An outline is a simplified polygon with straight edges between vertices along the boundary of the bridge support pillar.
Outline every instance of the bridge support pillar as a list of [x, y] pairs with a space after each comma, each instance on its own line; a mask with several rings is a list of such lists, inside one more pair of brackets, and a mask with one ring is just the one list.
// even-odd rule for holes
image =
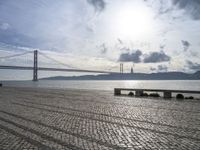
[[38, 51], [36, 50], [34, 50], [34, 58], [33, 71], [33, 81], [38, 81]]

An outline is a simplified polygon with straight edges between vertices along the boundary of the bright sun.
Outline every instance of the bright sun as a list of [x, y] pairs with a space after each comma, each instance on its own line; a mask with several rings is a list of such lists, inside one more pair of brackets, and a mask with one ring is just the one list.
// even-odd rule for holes
[[152, 30], [152, 24], [153, 20], [150, 12], [145, 8], [129, 6], [124, 6], [115, 14], [114, 21], [114, 29], [116, 33], [120, 36], [130, 38], [140, 38], [145, 36], [149, 34]]

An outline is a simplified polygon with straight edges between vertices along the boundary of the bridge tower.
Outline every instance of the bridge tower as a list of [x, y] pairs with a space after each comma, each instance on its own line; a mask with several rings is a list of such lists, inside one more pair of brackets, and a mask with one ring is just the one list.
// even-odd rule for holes
[[33, 81], [38, 81], [38, 51], [36, 50], [34, 50], [34, 58], [33, 71]]

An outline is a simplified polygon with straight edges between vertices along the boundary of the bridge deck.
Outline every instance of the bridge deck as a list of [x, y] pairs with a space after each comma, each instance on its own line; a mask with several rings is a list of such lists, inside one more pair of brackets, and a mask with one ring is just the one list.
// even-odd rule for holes
[[[116, 73], [118, 72], [104, 71], [98, 70], [94, 70], [78, 69], [74, 69], [62, 68], [58, 68], [42, 67], [38, 67], [37, 70], [46, 71], [56, 71], [71, 72], [84, 72], [99, 73]], [[0, 69], [7, 69], [22, 70], [33, 70], [33, 67], [27, 66], [8, 66], [0, 65]]]

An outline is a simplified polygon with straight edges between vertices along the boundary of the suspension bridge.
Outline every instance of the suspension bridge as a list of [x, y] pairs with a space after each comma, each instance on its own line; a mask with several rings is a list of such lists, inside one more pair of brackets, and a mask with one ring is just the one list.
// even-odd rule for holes
[[[0, 57], [0, 59], [7, 59], [15, 57], [17, 57], [28, 54], [29, 53], [33, 53], [33, 66], [29, 66], [15, 65], [0, 65], [0, 69], [4, 69], [21, 70], [33, 70], [33, 81], [38, 81], [38, 71], [53, 71], [70, 72], [80, 72], [97, 73], [107, 73], [105, 74], [114, 73], [119, 73], [117, 72], [108, 71], [96, 70], [92, 70], [73, 68], [69, 68], [69, 66], [68, 65], [61, 62], [57, 60], [50, 57], [44, 53], [37, 50], [33, 50], [35, 51], [30, 51], [18, 54], [11, 55]], [[39, 67], [38, 64], [38, 55], [41, 55], [45, 57], [62, 65], [67, 66], [68, 66], [68, 68], [64, 68], [48, 67]]]

